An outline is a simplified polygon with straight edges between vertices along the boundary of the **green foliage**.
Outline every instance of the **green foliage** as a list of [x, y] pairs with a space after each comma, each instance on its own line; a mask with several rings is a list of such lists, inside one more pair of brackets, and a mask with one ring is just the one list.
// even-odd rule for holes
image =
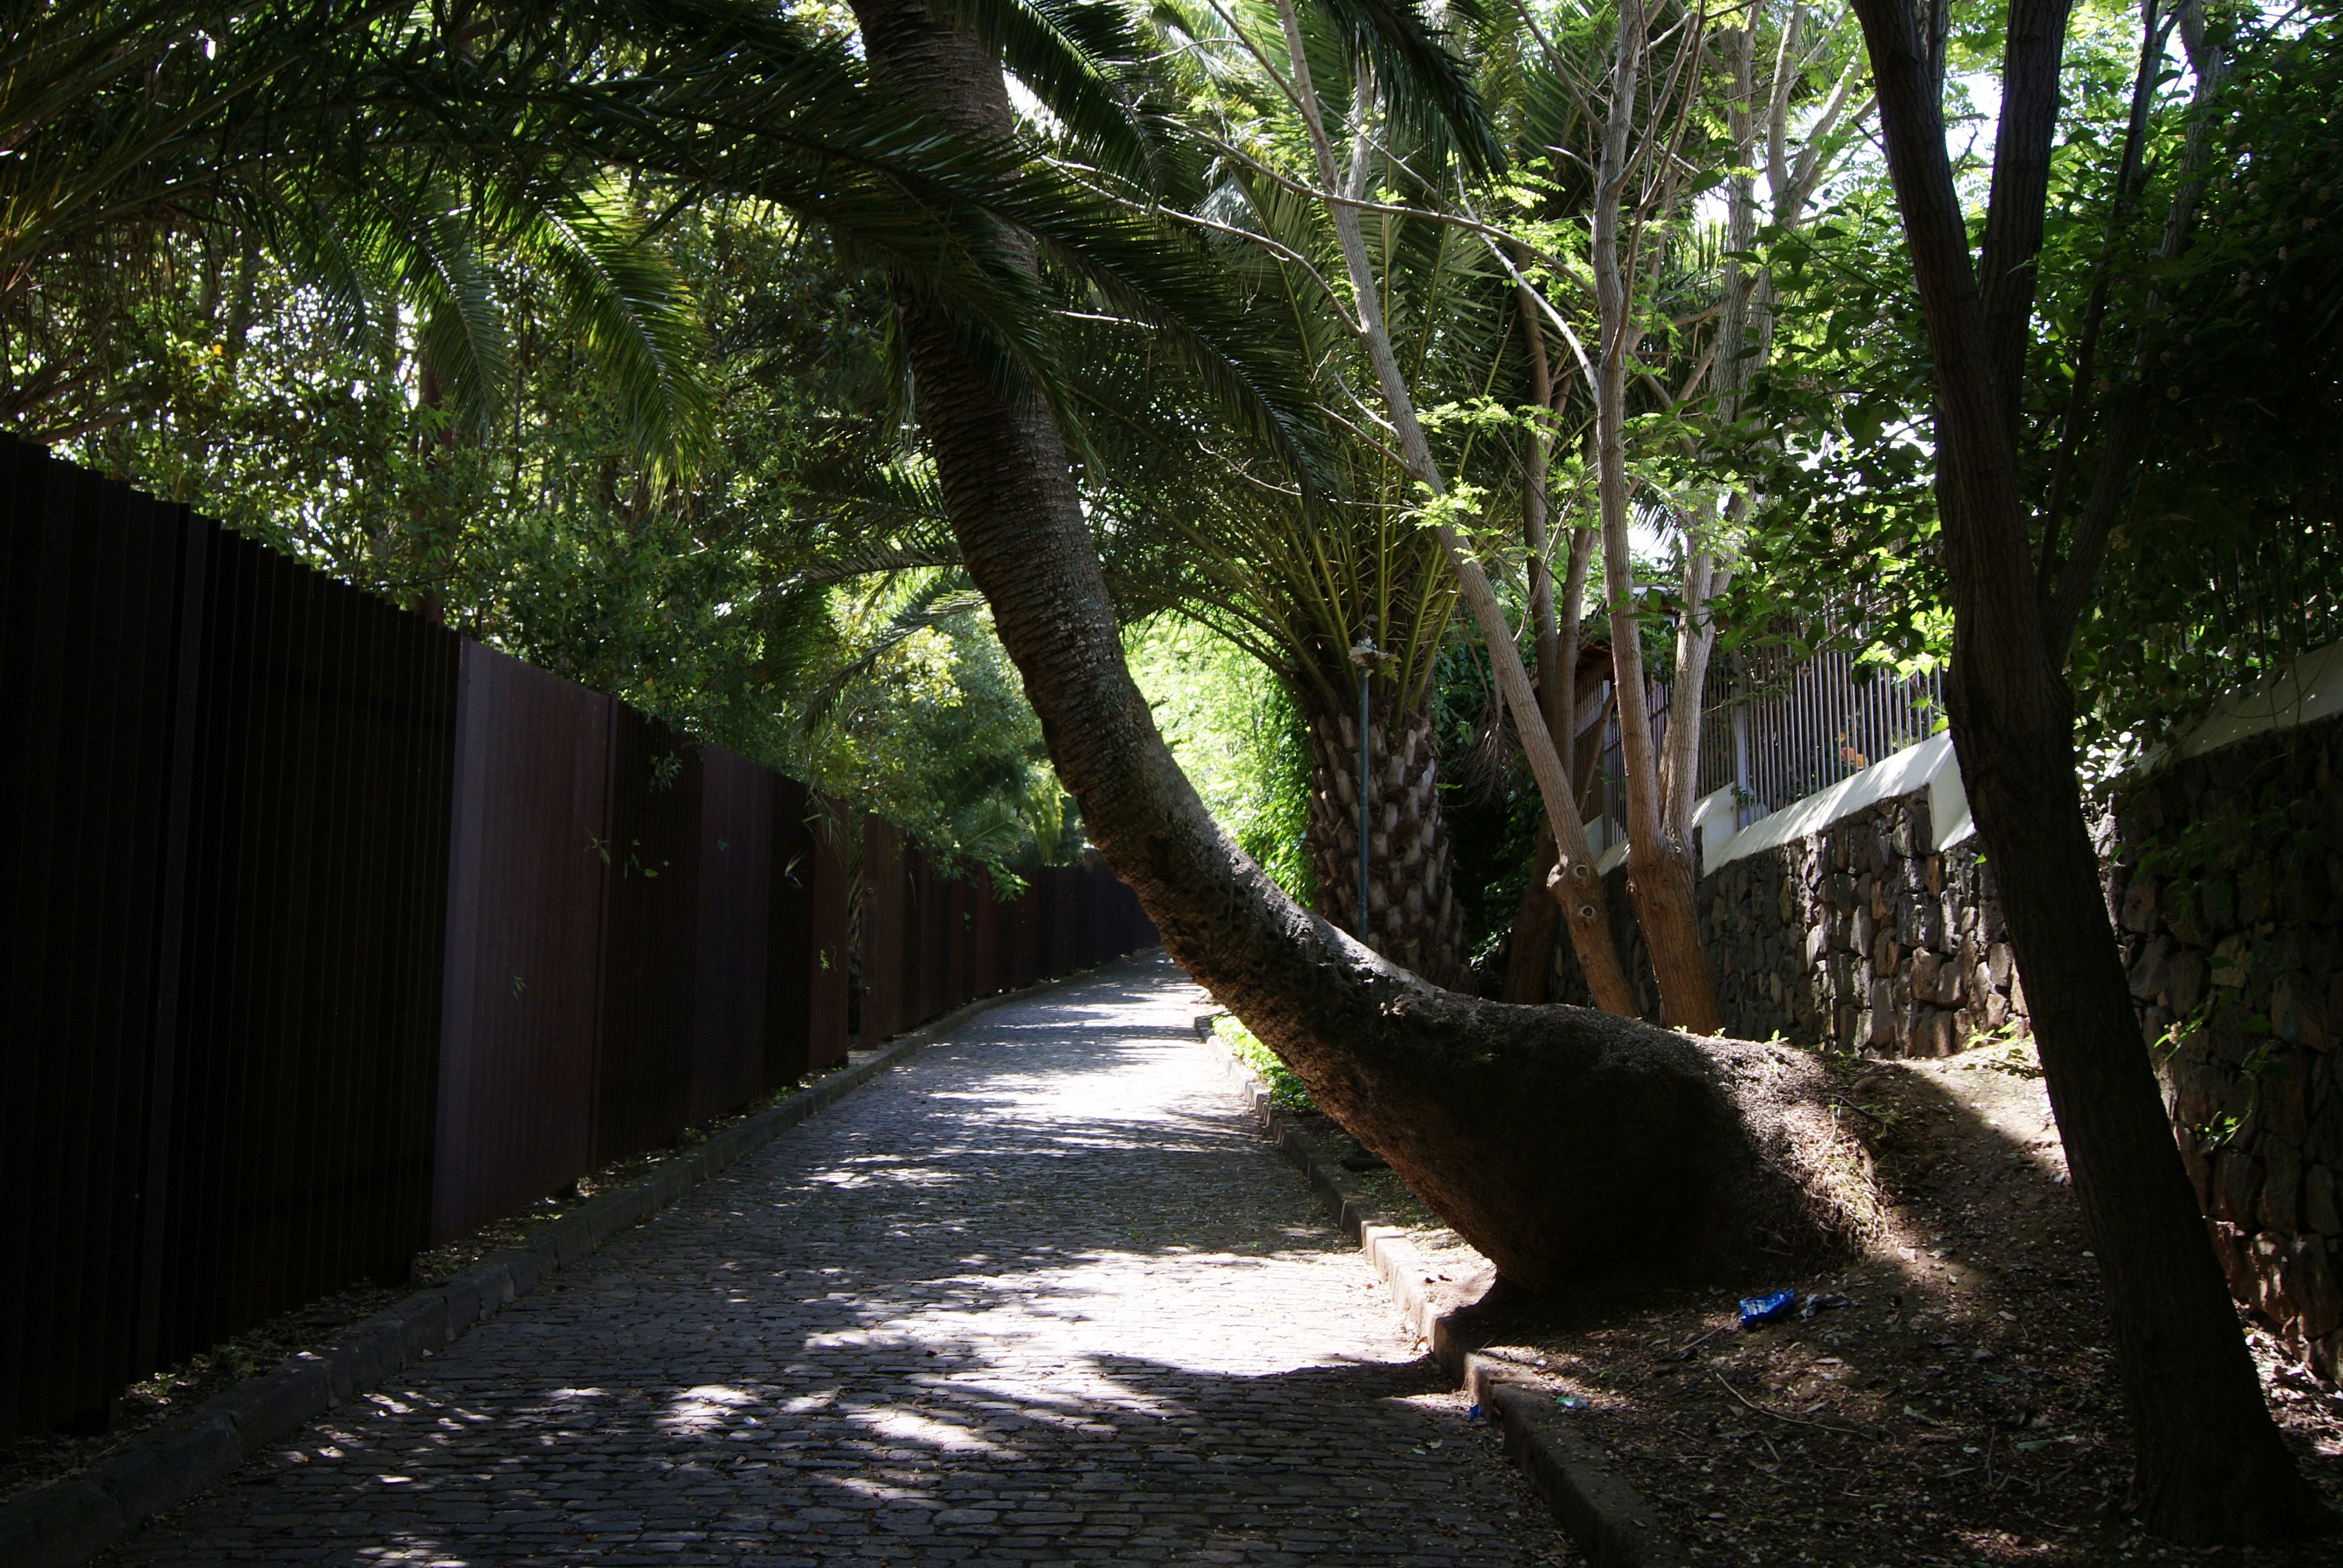
[[[2233, 74], [2205, 116], [2202, 171], [2188, 174], [2191, 79], [2168, 60], [2148, 121], [2147, 188], [2127, 218], [2115, 202], [2138, 23], [2107, 6], [2079, 12], [2067, 53], [2021, 438], [2021, 461], [2037, 518], [2048, 508], [2070, 402], [2081, 412], [2062, 531], [2073, 528], [2112, 410], [2137, 389], [2151, 407], [2146, 465], [2126, 487], [2095, 595], [2070, 654], [2082, 745], [2118, 766], [2194, 719], [2214, 696], [2343, 634], [2343, 548], [2335, 504], [2343, 486], [2343, 206], [2333, 171], [2343, 158], [2343, 34], [2331, 4], [2271, 21], [2229, 12], [2214, 31], [2235, 52]], [[1750, 571], [1735, 592], [1733, 638], [1846, 639], [1883, 662], [1945, 658], [1950, 650], [1933, 487], [1927, 347], [1883, 173], [1859, 169], [1811, 233], [1768, 240], [1781, 297], [1776, 363], [1754, 391], [1742, 428], [1715, 437], [1717, 457], [1757, 476]], [[2204, 208], [2175, 258], [2163, 257], [2166, 216], [2191, 176], [2204, 181]], [[1956, 26], [1956, 48], [1989, 68], [2000, 16], [1983, 8]], [[2096, 287], [2107, 299], [2093, 382], [2074, 397], [2079, 341]], [[1981, 143], [1965, 166], [1964, 194], [1982, 213]]]
[[1302, 724], [1281, 683], [1254, 658], [1201, 627], [1160, 616], [1125, 637], [1131, 670], [1173, 755], [1224, 829], [1290, 896], [1307, 906], [1313, 897], [1312, 861], [1305, 845], [1310, 763]]
[[1222, 1013], [1213, 1020], [1213, 1033], [1266, 1085], [1273, 1104], [1305, 1113], [1316, 1110], [1301, 1081], [1289, 1070], [1278, 1057], [1232, 1014]]

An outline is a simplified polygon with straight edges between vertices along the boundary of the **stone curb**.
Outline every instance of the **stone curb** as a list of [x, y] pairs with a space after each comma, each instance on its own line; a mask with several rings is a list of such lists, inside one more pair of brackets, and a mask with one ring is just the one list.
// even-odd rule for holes
[[657, 1166], [628, 1185], [588, 1201], [538, 1231], [528, 1244], [494, 1254], [436, 1288], [421, 1291], [347, 1330], [333, 1347], [290, 1356], [270, 1372], [241, 1382], [179, 1418], [142, 1434], [80, 1473], [23, 1494], [0, 1509], [0, 1568], [74, 1568], [108, 1548], [151, 1517], [187, 1501], [321, 1414], [429, 1356], [557, 1272], [588, 1258], [610, 1238], [631, 1228], [884, 1071], [985, 1011], [1098, 973], [1103, 967], [974, 1001], [880, 1047], [850, 1052], [848, 1066]]
[[[1597, 1568], [1687, 1568], [1693, 1560], [1656, 1521], [1656, 1513], [1630, 1484], [1612, 1473], [1600, 1447], [1574, 1430], [1543, 1387], [1504, 1362], [1472, 1351], [1458, 1311], [1443, 1312], [1423, 1284], [1423, 1263], [1403, 1230], [1382, 1221], [1369, 1198], [1344, 1181], [1346, 1171], [1322, 1163], [1290, 1113], [1273, 1104], [1266, 1085], [1232, 1051], [1221, 1052], [1231, 1080], [1265, 1136], [1302, 1172], [1341, 1231], [1356, 1241], [1409, 1325], [1426, 1342], [1435, 1362], [1502, 1430], [1506, 1452]], [[1197, 1032], [1212, 1044], [1209, 1014], [1196, 1020]]]

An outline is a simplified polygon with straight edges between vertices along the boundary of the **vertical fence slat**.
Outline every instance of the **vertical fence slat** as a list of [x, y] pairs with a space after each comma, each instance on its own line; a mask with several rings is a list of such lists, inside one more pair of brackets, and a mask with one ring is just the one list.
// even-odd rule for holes
[[902, 1028], [902, 975], [904, 958], [904, 879], [901, 839], [897, 829], [875, 816], [866, 816], [863, 822], [862, 874], [862, 993], [860, 1000], [861, 1043], [870, 1047], [890, 1038]]

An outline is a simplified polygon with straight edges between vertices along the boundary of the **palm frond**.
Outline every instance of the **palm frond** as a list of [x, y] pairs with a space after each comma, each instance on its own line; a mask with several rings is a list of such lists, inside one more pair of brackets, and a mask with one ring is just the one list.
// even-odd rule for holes
[[1351, 53], [1370, 62], [1396, 123], [1420, 142], [1446, 145], [1473, 175], [1484, 177], [1504, 168], [1506, 160], [1502, 142], [1465, 65], [1407, 0], [1318, 0]]
[[985, 608], [985, 599], [956, 574], [941, 575], [919, 588], [892, 614], [868, 648], [825, 676], [807, 695], [799, 717], [800, 729], [809, 733], [825, 723], [848, 689], [866, 676], [888, 654], [921, 631]]

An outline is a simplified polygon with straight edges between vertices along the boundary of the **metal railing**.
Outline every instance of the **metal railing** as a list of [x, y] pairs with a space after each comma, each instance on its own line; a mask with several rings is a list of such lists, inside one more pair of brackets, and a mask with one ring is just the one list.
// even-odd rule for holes
[[[1945, 713], [1942, 675], [1933, 668], [1906, 676], [1860, 667], [1853, 650], [1826, 650], [1798, 658], [1780, 648], [1717, 655], [1705, 686], [1697, 794], [1704, 796], [1730, 785], [1736, 790], [1736, 826], [1745, 826], [1929, 737]], [[1614, 703], [1604, 719], [1590, 826], [1601, 822], [1605, 843], [1617, 844], [1626, 833], [1624, 748]], [[1672, 706], [1669, 686], [1651, 679], [1647, 696], [1656, 744], [1664, 734]]]

